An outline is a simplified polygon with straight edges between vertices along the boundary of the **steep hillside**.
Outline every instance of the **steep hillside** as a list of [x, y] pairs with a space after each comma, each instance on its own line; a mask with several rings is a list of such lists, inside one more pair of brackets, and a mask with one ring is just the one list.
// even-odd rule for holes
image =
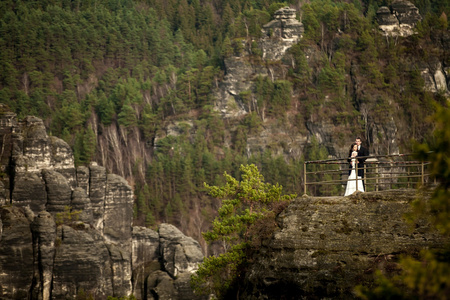
[[[149, 1], [46, 1], [32, 2], [2, 1], [0, 5], [0, 100], [21, 117], [31, 114], [40, 117], [52, 135], [62, 138], [72, 147], [76, 165], [86, 165], [93, 160], [111, 172], [124, 176], [135, 189], [134, 221], [137, 225], [154, 226], [161, 222], [171, 222], [198, 238], [214, 214], [216, 203], [204, 195], [203, 182], [219, 184], [224, 170], [238, 178], [240, 164], [250, 162], [258, 165], [267, 182], [282, 184], [287, 192], [298, 192], [302, 184], [302, 161], [345, 156], [349, 145], [356, 136], [361, 136], [373, 155], [411, 151], [411, 139], [426, 141], [433, 126], [424, 120], [435, 110], [434, 105], [446, 105], [448, 94], [450, 55], [450, 38], [447, 16], [450, 12], [448, 1], [346, 1], [316, 0], [307, 2], [289, 1], [282, 3], [271, 1]], [[275, 12], [286, 5], [295, 10], [294, 19], [276, 22]], [[402, 18], [410, 12], [414, 18]]]

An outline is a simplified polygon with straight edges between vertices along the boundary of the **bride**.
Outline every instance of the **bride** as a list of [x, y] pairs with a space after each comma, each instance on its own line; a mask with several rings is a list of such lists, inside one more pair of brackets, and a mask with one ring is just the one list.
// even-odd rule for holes
[[349, 173], [346, 189], [344, 196], [347, 196], [352, 194], [357, 190], [363, 192], [364, 192], [364, 188], [363, 183], [361, 179], [361, 176], [358, 176], [358, 180], [356, 180], [356, 170], [355, 172], [356, 164], [356, 157], [358, 154], [358, 147], [356, 143], [353, 143], [350, 148], [349, 153], [350, 168], [351, 170]]

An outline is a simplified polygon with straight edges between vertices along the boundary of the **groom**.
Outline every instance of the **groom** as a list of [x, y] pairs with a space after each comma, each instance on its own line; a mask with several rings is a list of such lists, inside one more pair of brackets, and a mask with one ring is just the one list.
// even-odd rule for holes
[[[364, 163], [367, 158], [368, 157], [363, 157], [365, 158], [358, 158], [358, 176], [360, 176], [363, 181], [362, 180], [364, 189], [365, 191], [364, 172]], [[358, 153], [357, 157], [365, 156], [369, 156], [369, 152], [367, 148], [363, 147], [361, 144], [361, 138], [359, 137], [357, 137], [355, 141], [358, 147]]]

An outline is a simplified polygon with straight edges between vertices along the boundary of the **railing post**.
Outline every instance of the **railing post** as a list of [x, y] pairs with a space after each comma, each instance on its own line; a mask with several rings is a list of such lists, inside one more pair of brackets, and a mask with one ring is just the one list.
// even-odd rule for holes
[[356, 191], [358, 191], [358, 161], [359, 160], [355, 159], [355, 164], [356, 180]]
[[410, 180], [411, 170], [409, 166], [409, 169], [407, 164], [406, 166], [407, 170], [408, 170], [407, 175], [408, 173], [407, 179], [408, 185], [407, 185], [409, 189], [410, 187]]
[[390, 189], [392, 189], [393, 177], [393, 164], [391, 160], [390, 167]]
[[363, 171], [362, 182], [363, 186], [365, 191], [367, 191], [367, 185], [365, 185], [363, 184], [364, 182], [363, 180], [366, 179], [366, 166], [364, 163]]
[[422, 160], [421, 165], [421, 181], [423, 187], [424, 184], [424, 163]]
[[305, 196], [307, 192], [306, 189], [307, 182], [306, 173], [306, 162], [304, 162], [304, 194]]
[[377, 160], [376, 165], [376, 190], [378, 193], [379, 189], [379, 163]]

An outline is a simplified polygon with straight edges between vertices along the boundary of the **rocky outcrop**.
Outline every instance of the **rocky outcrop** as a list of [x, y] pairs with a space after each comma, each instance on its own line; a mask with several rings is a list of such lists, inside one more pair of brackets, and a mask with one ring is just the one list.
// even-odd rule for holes
[[191, 273], [197, 269], [198, 262], [202, 260], [203, 256], [199, 243], [193, 239], [185, 236], [174, 226], [167, 224], [161, 224], [159, 229], [160, 243], [160, 255], [162, 259], [165, 270], [173, 277], [176, 277], [183, 273]]
[[55, 253], [56, 229], [56, 225], [50, 213], [45, 211], [43, 211], [36, 216], [31, 224], [31, 230], [33, 238], [33, 256], [34, 268], [32, 292], [32, 298], [39, 299], [50, 299], [52, 291], [53, 273]]
[[373, 274], [377, 268], [392, 268], [401, 254], [414, 254], [425, 248], [440, 248], [448, 241], [427, 222], [421, 219], [414, 224], [407, 224], [404, 216], [411, 208], [410, 203], [417, 197], [416, 190], [399, 190], [379, 193], [360, 193], [347, 197], [336, 197], [318, 198], [304, 197], [294, 200], [278, 218], [280, 228], [261, 250], [260, 254], [248, 273], [247, 280], [249, 294], [247, 299], [352, 299], [352, 289], [358, 284], [370, 283], [373, 279]]
[[[253, 80], [256, 75], [266, 76], [270, 74], [272, 77], [276, 76], [274, 70], [267, 68], [262, 64], [252, 64], [249, 59], [249, 54], [244, 51], [236, 56], [229, 56], [224, 59], [225, 71], [224, 79], [214, 91], [215, 105], [215, 109], [219, 111], [224, 118], [236, 118], [247, 114], [249, 110], [248, 103], [244, 103], [240, 95], [243, 92], [252, 90], [254, 86]], [[275, 12], [272, 21], [263, 26], [263, 37], [257, 41], [262, 52], [262, 60], [280, 60], [285, 54], [287, 50], [301, 39], [304, 31], [304, 25], [296, 19], [296, 10], [287, 7], [283, 7]], [[243, 48], [245, 48], [246, 41], [242, 40]]]
[[160, 270], [159, 255], [159, 236], [156, 231], [143, 227], [133, 227], [132, 238], [132, 257], [133, 271], [132, 278], [134, 294], [136, 296], [140, 296], [140, 299], [144, 299], [147, 297], [147, 293], [151, 293], [151, 291], [146, 289], [149, 275]]
[[410, 2], [406, 0], [397, 0], [391, 3], [390, 8], [386, 6], [380, 7], [377, 12], [377, 20], [380, 28], [385, 35], [394, 36], [408, 36], [414, 33], [414, 29], [416, 25], [422, 18], [419, 13], [418, 9], [415, 5]]
[[132, 230], [131, 223], [133, 215], [133, 191], [124, 178], [113, 174], [108, 174], [107, 176], [103, 218], [103, 233], [106, 238], [111, 241], [125, 246], [131, 249], [131, 240]]
[[219, 84], [219, 88], [214, 90], [215, 105], [215, 109], [220, 112], [223, 118], [236, 118], [244, 115], [248, 113], [241, 99], [240, 94], [251, 89], [253, 85], [252, 81], [254, 74], [267, 74], [267, 72], [264, 68], [252, 65], [245, 56], [233, 56], [224, 59], [225, 71], [224, 80]]
[[189, 286], [190, 275], [203, 259], [200, 245], [169, 224], [161, 225], [160, 233], [149, 229], [132, 227], [133, 201], [133, 190], [123, 177], [107, 173], [105, 168], [95, 164], [75, 169], [73, 156], [69, 146], [64, 141], [47, 135], [43, 121], [34, 117], [27, 117], [22, 122], [0, 105], [0, 156], [2, 176], [0, 182], [0, 293], [0, 299], [74, 299], [81, 293], [103, 300], [110, 296], [121, 297], [133, 294], [139, 299], [196, 299]]
[[424, 66], [421, 70], [421, 75], [424, 80], [425, 89], [430, 92], [435, 93], [440, 92], [449, 95], [449, 89], [448, 85], [447, 78], [449, 78], [449, 72], [444, 69], [439, 61], [436, 61], [430, 65], [432, 66]]
[[296, 10], [288, 7], [285, 7], [278, 10], [274, 13], [274, 20], [271, 21], [263, 26], [263, 37], [260, 41], [260, 44], [263, 51], [263, 58], [266, 59], [276, 60], [281, 59], [290, 47], [301, 39], [304, 31], [304, 25], [296, 19]]

